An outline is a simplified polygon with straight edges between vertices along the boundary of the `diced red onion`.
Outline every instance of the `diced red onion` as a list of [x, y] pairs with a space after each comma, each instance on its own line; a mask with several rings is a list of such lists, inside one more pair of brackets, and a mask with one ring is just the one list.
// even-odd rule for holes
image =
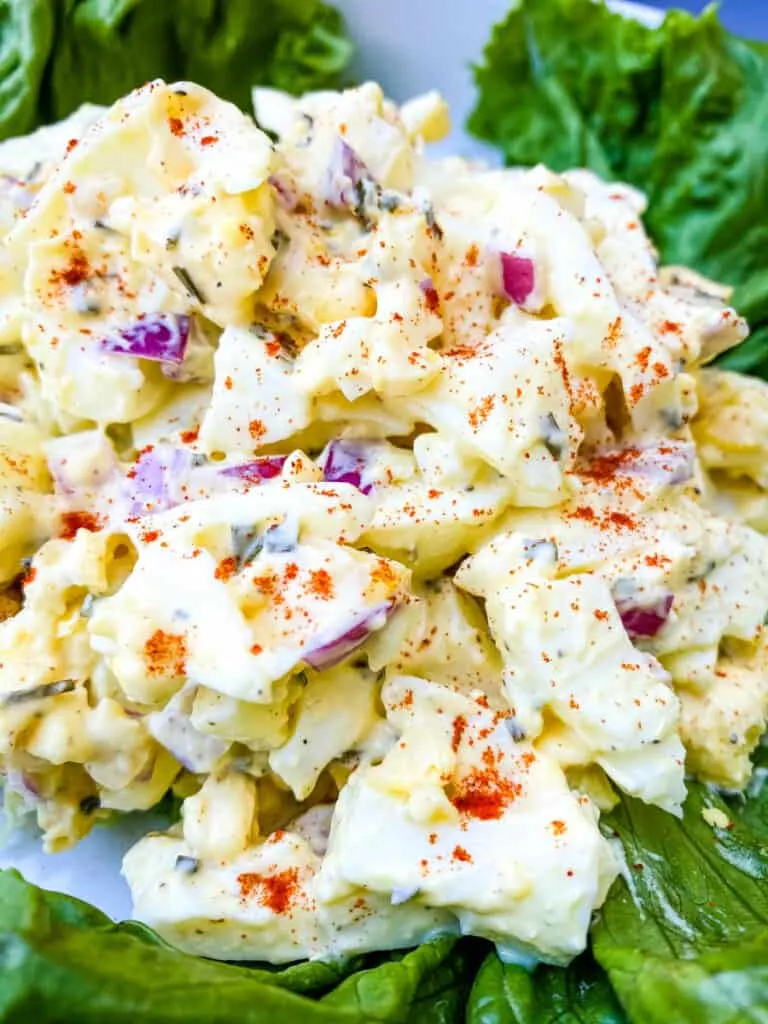
[[695, 446], [689, 443], [664, 443], [653, 449], [646, 449], [647, 457], [644, 462], [648, 475], [661, 480], [669, 485], [673, 485], [685, 483], [693, 477], [696, 457]]
[[330, 205], [336, 207], [354, 206], [357, 199], [356, 190], [363, 181], [372, 179], [367, 167], [354, 150], [341, 136], [337, 136], [332, 151], [323, 186], [323, 198]]
[[523, 305], [534, 290], [535, 284], [535, 275], [533, 261], [526, 257], [522, 257], [513, 253], [501, 252], [500, 255], [502, 284], [504, 294], [512, 301], [518, 305]]
[[178, 365], [183, 361], [189, 336], [190, 326], [190, 318], [182, 314], [157, 314], [147, 316], [101, 340], [101, 349], [112, 354], [124, 355]]
[[364, 481], [363, 477], [369, 464], [370, 443], [347, 440], [333, 441], [327, 446], [321, 468], [326, 481], [349, 483], [356, 487], [364, 494], [370, 494], [373, 488], [373, 484]]
[[598, 482], [609, 481], [617, 476], [640, 477], [652, 482], [670, 485], [683, 484], [693, 478], [696, 456], [695, 447], [688, 442], [665, 441], [656, 445], [645, 447], [631, 447], [605, 450], [595, 454], [583, 471], [583, 475]]
[[312, 667], [319, 670], [329, 668], [341, 661], [365, 642], [370, 635], [383, 627], [397, 605], [393, 599], [375, 607], [347, 625], [339, 635], [303, 653], [303, 660]]
[[126, 475], [126, 489], [129, 502], [131, 515], [140, 515], [149, 512], [159, 512], [176, 506], [184, 500], [182, 487], [188, 480], [193, 464], [193, 454], [183, 449], [176, 448], [168, 444], [158, 444], [142, 452], [134, 465]]
[[268, 181], [277, 194], [280, 205], [288, 211], [294, 210], [298, 201], [298, 197], [295, 190], [291, 186], [276, 175], [270, 175]]
[[39, 803], [43, 796], [35, 778], [30, 773], [13, 769], [9, 769], [5, 778], [4, 783], [8, 790], [22, 797], [27, 807], [32, 807]]
[[667, 594], [654, 604], [641, 604], [630, 598], [616, 600], [616, 606], [623, 625], [631, 639], [655, 637], [668, 620], [674, 599], [672, 594]]
[[243, 463], [226, 467], [220, 471], [222, 476], [242, 479], [251, 483], [255, 483], [274, 478], [279, 476], [288, 456], [276, 455], [274, 456], [265, 456]]

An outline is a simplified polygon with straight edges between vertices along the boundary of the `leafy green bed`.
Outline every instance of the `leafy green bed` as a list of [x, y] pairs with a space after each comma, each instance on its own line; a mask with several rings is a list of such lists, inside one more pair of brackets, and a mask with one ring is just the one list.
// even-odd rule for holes
[[2, 0], [0, 7], [0, 139], [26, 133], [41, 124], [61, 118], [85, 101], [107, 104], [146, 81], [156, 78], [196, 81], [250, 110], [250, 90], [254, 80], [296, 93], [337, 86], [352, 54], [352, 44], [345, 34], [340, 13], [320, 0]]
[[[0, 872], [0, 1021], [22, 1024], [88, 1024], [152, 1022], [156, 1024], [333, 1024], [459, 1024], [624, 1024], [738, 1024], [768, 1020], [768, 752], [764, 747], [749, 798], [724, 801], [702, 786], [692, 785], [682, 822], [627, 797], [604, 822], [625, 846], [630, 881], [616, 883], [592, 931], [592, 949], [566, 969], [541, 966], [532, 975], [520, 967], [502, 964], [489, 944], [477, 940], [444, 938], [407, 953], [365, 957], [342, 964], [304, 963], [281, 970], [255, 969], [200, 960], [169, 948], [150, 930], [134, 923], [115, 924], [94, 908], [74, 899], [36, 889], [13, 871]], [[709, 807], [729, 815], [729, 828], [711, 828], [701, 815]]]
[[[342, 964], [301, 964], [279, 971], [202, 961], [172, 950], [148, 929], [134, 923], [114, 924], [98, 911], [74, 899], [36, 889], [12, 871], [0, 872], [0, 1023], [157, 1024], [287, 1024], [316, 1022], [414, 1024], [768, 1024], [768, 748], [761, 747], [748, 796], [724, 800], [700, 785], [692, 784], [682, 822], [627, 798], [604, 821], [627, 851], [627, 880], [617, 882], [592, 930], [591, 950], [566, 969], [542, 966], [533, 973], [500, 962], [488, 943], [447, 937], [408, 953], [371, 956]], [[544, 162], [557, 169], [581, 164], [644, 188], [651, 202], [647, 221], [666, 261], [688, 264], [736, 287], [736, 303], [754, 325], [753, 337], [725, 360], [733, 367], [768, 376], [768, 49], [725, 34], [712, 10], [699, 19], [674, 12], [659, 31], [623, 20], [587, 0], [521, 0], [494, 33], [477, 77], [481, 95], [469, 127], [498, 146], [510, 163]], [[338, 84], [352, 52], [337, 14], [316, 0], [187, 0], [185, 4], [147, 0], [5, 0], [0, 38], [0, 138], [66, 113], [83, 100], [109, 101], [146, 77], [195, 78], [244, 105], [255, 67], [261, 80], [297, 91]], [[728, 814], [729, 828], [712, 828], [701, 815], [709, 807]]]

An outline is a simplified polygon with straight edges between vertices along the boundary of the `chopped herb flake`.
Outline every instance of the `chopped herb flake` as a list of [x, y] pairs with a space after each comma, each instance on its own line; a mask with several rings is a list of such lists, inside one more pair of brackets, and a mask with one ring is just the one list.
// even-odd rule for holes
[[65, 679], [41, 685], [30, 689], [11, 691], [2, 698], [2, 703], [5, 707], [36, 700], [43, 699], [69, 692], [75, 689], [75, 681], [71, 679]]
[[191, 297], [195, 298], [200, 304], [205, 304], [206, 300], [190, 276], [187, 270], [179, 266], [173, 266], [173, 272]]

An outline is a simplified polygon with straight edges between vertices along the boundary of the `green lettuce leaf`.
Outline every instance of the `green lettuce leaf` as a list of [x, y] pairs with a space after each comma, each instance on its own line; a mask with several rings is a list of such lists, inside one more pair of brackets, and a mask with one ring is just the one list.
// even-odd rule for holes
[[252, 84], [272, 85], [294, 92], [339, 86], [353, 52], [338, 11], [318, 0], [133, 0], [4, 0], [0, 8], [5, 19], [0, 37], [0, 139], [27, 132], [39, 124], [61, 118], [86, 101], [107, 104], [151, 78], [195, 80], [249, 110]]
[[[691, 784], [682, 821], [625, 796], [604, 823], [621, 839], [626, 854], [628, 880], [615, 884], [592, 932], [593, 955], [606, 972], [631, 1021], [646, 1024], [668, 1024], [679, 1021], [700, 1024], [736, 1024], [768, 1021], [768, 836], [750, 827], [763, 801], [757, 796], [740, 805], [736, 799], [728, 803], [700, 784]], [[704, 818], [705, 811], [717, 810], [731, 819], [727, 828], [713, 827]]]
[[[324, 1009], [340, 1009], [339, 1020], [388, 1021], [398, 1024], [457, 1024], [464, 1021], [464, 1009], [481, 954], [488, 946], [477, 941], [446, 938], [422, 946], [408, 954], [384, 954], [385, 962], [375, 968], [354, 972], [322, 1000]], [[359, 1016], [353, 1018], [340, 1015], [349, 1011], [353, 1006]]]
[[371, 1024], [459, 1024], [477, 961], [477, 944], [442, 938], [410, 952], [337, 963], [307, 962], [279, 970], [250, 968], [200, 959], [174, 950], [147, 928], [134, 922], [117, 925], [96, 909], [70, 897], [44, 891], [24, 881], [17, 872], [0, 871], [0, 1022], [4, 1024], [59, 1024], [70, 1021], [80, 1024], [134, 1024], [138, 1021], [166, 1024]]
[[533, 974], [520, 966], [502, 963], [494, 951], [487, 956], [476, 977], [467, 1006], [466, 1024], [626, 1024], [627, 1019], [622, 1011], [605, 974], [588, 953], [581, 956], [566, 969], [542, 965]]
[[765, 843], [768, 844], [768, 743], [765, 738], [753, 757], [754, 767], [753, 774], [744, 794], [731, 797], [728, 801], [733, 811], [748, 828]]
[[495, 27], [481, 66], [475, 70], [480, 99], [468, 123], [473, 133], [499, 147], [508, 163], [528, 165], [543, 162], [557, 170], [583, 165], [608, 178], [631, 182], [649, 196], [646, 224], [666, 263], [687, 265], [735, 287], [734, 302], [754, 328], [753, 338], [722, 361], [734, 368], [768, 376], [768, 53], [768, 46], [742, 40], [725, 31], [711, 6], [699, 18], [673, 10], [657, 30], [610, 12], [603, 4], [584, 0], [518, 0], [505, 20]]
[[644, 1024], [752, 1024], [764, 1024], [768, 1019], [768, 935], [764, 933], [745, 943], [740, 941], [692, 959], [673, 959], [668, 956], [650, 956], [636, 949], [622, 947], [605, 955], [604, 962], [613, 983], [632, 1021]]
[[0, 137], [22, 134], [30, 130], [37, 122], [37, 101], [47, 60], [53, 43], [54, 27], [53, 9], [50, 0], [5, 0], [0, 6], [2, 29], [0, 33]]

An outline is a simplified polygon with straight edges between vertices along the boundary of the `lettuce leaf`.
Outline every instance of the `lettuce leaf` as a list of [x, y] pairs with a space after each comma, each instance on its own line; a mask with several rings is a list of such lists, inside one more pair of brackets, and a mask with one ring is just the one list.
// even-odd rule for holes
[[[746, 817], [753, 820], [766, 809], [759, 795], [742, 804], [734, 799], [729, 804], [702, 785], [691, 784], [682, 821], [625, 796], [605, 822], [622, 841], [626, 855], [628, 882], [620, 881], [613, 889], [592, 932], [592, 948], [631, 1020], [648, 1024], [668, 1024], [673, 1021], [719, 1024], [768, 1021], [768, 836], [749, 827]], [[731, 819], [728, 828], [713, 827], [705, 821], [704, 812], [715, 809]]]
[[2, 6], [3, 29], [0, 33], [0, 137], [22, 134], [30, 130], [37, 123], [37, 101], [47, 60], [53, 43], [54, 25], [53, 9], [50, 0], [5, 0]]
[[609, 975], [632, 1021], [644, 1024], [669, 1024], [674, 1021], [689, 1024], [764, 1024], [768, 1019], [768, 934], [764, 933], [746, 942], [739, 941], [692, 959], [674, 959], [667, 956], [650, 956], [636, 949], [622, 947], [605, 955], [604, 962]]
[[3, 5], [4, 30], [0, 34], [0, 138], [25, 133], [39, 124], [61, 118], [84, 102], [109, 103], [147, 80], [158, 77], [195, 80], [249, 110], [252, 84], [272, 85], [294, 92], [339, 86], [353, 51], [338, 11], [319, 0], [105, 0], [7, 0]]
[[741, 822], [765, 843], [768, 845], [768, 737], [764, 737], [763, 743], [759, 746], [753, 758], [754, 768], [753, 774], [744, 794], [731, 797], [729, 803]]
[[605, 177], [627, 181], [642, 189], [650, 198], [646, 222], [665, 262], [686, 265], [735, 287], [734, 302], [751, 323], [754, 336], [722, 361], [731, 367], [768, 377], [768, 52], [768, 45], [744, 41], [725, 31], [711, 6], [698, 18], [681, 11], [670, 11], [661, 27], [655, 30], [613, 13], [590, 0], [517, 0], [506, 19], [496, 26], [476, 74], [480, 98], [469, 120], [470, 131], [499, 147], [508, 163], [528, 165], [543, 162], [557, 170], [585, 165]]
[[466, 1024], [626, 1024], [627, 1019], [621, 1009], [604, 972], [597, 966], [589, 954], [584, 954], [565, 969], [542, 965], [533, 974], [518, 965], [502, 963], [494, 951], [487, 956], [476, 977], [467, 1006]]
[[16, 871], [0, 871], [0, 1019], [1, 1024], [58, 1024], [69, 1021], [79, 1024], [133, 1024], [137, 1021], [173, 1024], [357, 1024], [459, 1024], [476, 965], [477, 944], [445, 937], [412, 951], [335, 963], [307, 962], [279, 970], [259, 969], [198, 959], [171, 948], [146, 927], [136, 923], [115, 924], [93, 907], [68, 896], [47, 892], [25, 882]]

